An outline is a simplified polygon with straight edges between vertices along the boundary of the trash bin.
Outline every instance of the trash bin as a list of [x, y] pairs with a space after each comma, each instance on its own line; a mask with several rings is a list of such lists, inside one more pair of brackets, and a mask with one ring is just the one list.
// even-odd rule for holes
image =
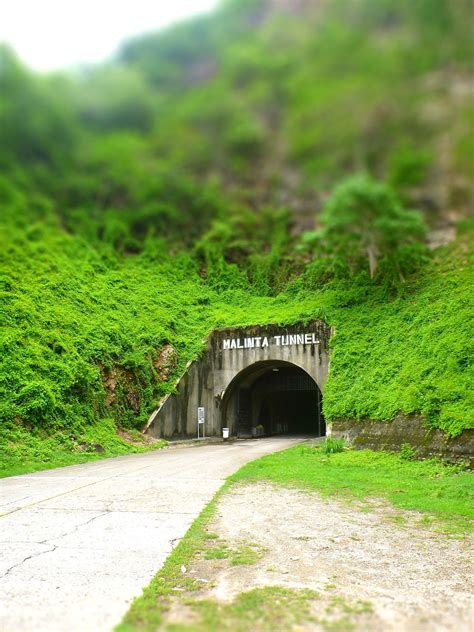
[[222, 432], [223, 440], [227, 440], [229, 437], [229, 428], [222, 428]]

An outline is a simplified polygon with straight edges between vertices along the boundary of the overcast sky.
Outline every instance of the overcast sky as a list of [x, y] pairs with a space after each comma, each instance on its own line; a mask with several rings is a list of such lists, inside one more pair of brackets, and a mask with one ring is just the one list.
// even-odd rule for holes
[[79, 64], [104, 60], [114, 53], [121, 41], [131, 36], [160, 28], [185, 17], [210, 10], [217, 4], [217, 0], [130, 0], [126, 2], [122, 0], [1, 0], [0, 41], [8, 43], [25, 63], [36, 70], [47, 71]]

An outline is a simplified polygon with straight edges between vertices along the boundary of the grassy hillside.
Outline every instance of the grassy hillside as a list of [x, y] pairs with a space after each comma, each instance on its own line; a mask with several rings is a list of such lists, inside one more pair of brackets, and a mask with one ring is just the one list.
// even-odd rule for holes
[[322, 210], [339, 181], [362, 171], [388, 183], [404, 208], [419, 208], [429, 229], [451, 226], [470, 213], [472, 166], [472, 103], [469, 99], [469, 2], [441, 0], [397, 1], [224, 0], [215, 13], [125, 44], [114, 62], [76, 75], [37, 76], [25, 69], [8, 49], [0, 49], [0, 131], [1, 279], [0, 448], [7, 468], [26, 461], [29, 467], [45, 466], [53, 453], [82, 458], [95, 455], [98, 444], [109, 454], [145, 447], [130, 445], [116, 434], [116, 428], [138, 429], [190, 360], [200, 353], [205, 335], [215, 327], [286, 322], [322, 318], [336, 328], [324, 405], [326, 417], [391, 419], [399, 412], [423, 414], [429, 424], [453, 436], [474, 425], [469, 397], [472, 260], [468, 247], [473, 232], [466, 220], [459, 225], [457, 241], [428, 254], [420, 241], [418, 257], [398, 274], [381, 265], [372, 280], [363, 258], [339, 259], [321, 236]]
[[[74, 449], [80, 454], [97, 443], [112, 453], [126, 449], [122, 442], [117, 443], [114, 428], [139, 429], [161, 396], [171, 389], [175, 378], [183, 372], [186, 362], [200, 353], [205, 335], [215, 327], [263, 323], [288, 323], [322, 317], [335, 328], [330, 375], [325, 392], [324, 407], [326, 418], [343, 417], [390, 419], [398, 412], [421, 412], [430, 424], [453, 436], [473, 425], [469, 333], [471, 293], [473, 277], [472, 259], [467, 254], [465, 237], [443, 252], [415, 279], [409, 281], [398, 296], [387, 297], [385, 290], [363, 278], [351, 281], [335, 280], [320, 288], [313, 287], [310, 269], [276, 297], [263, 296], [234, 270], [236, 286], [224, 291], [210, 287], [201, 280], [196, 263], [188, 254], [168, 255], [157, 247], [136, 257], [120, 258], [107, 249], [100, 253], [79, 238], [66, 235], [55, 226], [40, 224], [20, 232], [2, 251], [3, 304], [6, 323], [2, 337], [2, 363], [0, 377], [3, 390], [1, 445], [5, 462], [48, 457], [37, 439], [54, 437], [55, 449]], [[166, 344], [176, 350], [175, 359], [166, 373], [155, 362]], [[112, 399], [108, 399], [107, 380], [114, 370], [117, 383]]]

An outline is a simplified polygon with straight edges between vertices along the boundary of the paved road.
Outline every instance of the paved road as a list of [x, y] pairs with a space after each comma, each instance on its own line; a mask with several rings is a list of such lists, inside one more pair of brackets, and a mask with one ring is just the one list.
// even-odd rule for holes
[[268, 439], [163, 450], [147, 454], [127, 456], [4, 479], [0, 483], [0, 631], [5, 632], [108, 632], [119, 622], [133, 599], [156, 573], [173, 547], [228, 476], [248, 461], [292, 445], [301, 439], [278, 437]]

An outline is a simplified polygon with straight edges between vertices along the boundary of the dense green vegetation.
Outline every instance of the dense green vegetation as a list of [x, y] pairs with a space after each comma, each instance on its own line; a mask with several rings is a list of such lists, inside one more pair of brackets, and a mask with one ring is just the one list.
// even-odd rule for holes
[[[337, 328], [324, 405], [326, 417], [391, 419], [399, 412], [423, 414], [428, 424], [454, 436], [473, 425], [473, 404], [469, 401], [472, 259], [467, 250], [472, 230], [464, 221], [455, 243], [428, 254], [422, 233], [467, 215], [471, 190], [472, 146], [468, 137], [473, 115], [466, 88], [470, 72], [469, 2], [441, 0], [406, 1], [330, 0], [324, 3], [224, 0], [216, 13], [125, 44], [114, 62], [76, 74], [33, 75], [6, 48], [0, 49], [0, 131], [1, 287], [0, 448], [9, 466], [45, 467], [49, 452], [68, 452], [80, 459], [98, 443], [109, 455], [134, 448], [116, 437], [114, 428], [139, 429], [162, 395], [169, 392], [188, 361], [200, 353], [205, 335], [215, 327], [322, 318]], [[370, 213], [358, 222], [369, 200]]]

